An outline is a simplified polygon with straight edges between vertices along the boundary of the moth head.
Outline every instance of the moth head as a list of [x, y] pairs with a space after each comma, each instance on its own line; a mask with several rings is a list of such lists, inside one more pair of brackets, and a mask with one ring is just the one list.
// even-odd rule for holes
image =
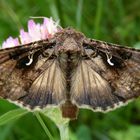
[[61, 32], [56, 33], [55, 37], [56, 39], [56, 50], [59, 52], [77, 52], [82, 50], [83, 49], [82, 47], [83, 41], [85, 38], [85, 37], [82, 33], [78, 32], [71, 28], [67, 28], [60, 31]]

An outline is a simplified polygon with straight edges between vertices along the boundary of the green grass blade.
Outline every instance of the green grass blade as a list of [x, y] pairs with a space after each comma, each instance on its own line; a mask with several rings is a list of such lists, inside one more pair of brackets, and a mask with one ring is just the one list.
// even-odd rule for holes
[[64, 27], [64, 21], [65, 23], [64, 18], [62, 8], [61, 0], [55, 0], [55, 5], [56, 5], [59, 18], [60, 22], [59, 20], [61, 26]]
[[95, 24], [94, 28], [95, 32], [94, 35], [95, 33], [95, 38], [98, 38], [99, 34], [100, 27], [100, 23], [102, 18], [103, 8], [103, 0], [98, 0], [97, 3], [97, 8], [95, 20]]
[[8, 16], [12, 19], [17, 26], [19, 30], [20, 30], [22, 26], [18, 16], [15, 11], [11, 8], [9, 3], [4, 0], [2, 0], [1, 3], [2, 6], [2, 10], [6, 12]]
[[54, 140], [54, 139], [49, 130], [45, 124], [39, 113], [40, 112], [34, 112], [35, 115], [41, 125], [44, 130], [46, 134], [49, 138], [50, 140]]
[[20, 108], [21, 109], [16, 109], [8, 112], [4, 114], [1, 116], [0, 117], [0, 125], [3, 125], [9, 122], [17, 119], [28, 113], [28, 111], [26, 110], [24, 110]]
[[78, 29], [81, 29], [82, 15], [83, 4], [83, 0], [78, 0], [78, 4], [76, 16], [76, 24]]
[[59, 20], [59, 15], [57, 7], [54, 0], [50, 1], [46, 1], [49, 6], [50, 11], [52, 16], [55, 20]]

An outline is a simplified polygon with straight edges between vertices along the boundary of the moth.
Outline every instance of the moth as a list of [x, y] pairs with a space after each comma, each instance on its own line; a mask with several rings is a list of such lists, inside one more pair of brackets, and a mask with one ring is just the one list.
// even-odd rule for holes
[[85, 35], [71, 28], [67, 28], [55, 33], [53, 38], [38, 41], [27, 44], [0, 50], [0, 97], [22, 106], [31, 110], [38, 108], [42, 109], [51, 106], [59, 106], [62, 111], [62, 116], [72, 119], [76, 119], [79, 108], [87, 108], [96, 111], [104, 112], [112, 110], [140, 96], [140, 50], [97, 40], [86, 38]]

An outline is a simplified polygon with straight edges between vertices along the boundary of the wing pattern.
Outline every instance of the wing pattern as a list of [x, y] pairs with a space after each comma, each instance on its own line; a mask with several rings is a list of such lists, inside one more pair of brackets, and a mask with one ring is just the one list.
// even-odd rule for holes
[[59, 67], [57, 60], [53, 59], [54, 58], [50, 59], [42, 57], [40, 53], [36, 52], [34, 55], [34, 59], [33, 63], [29, 66], [26, 66], [26, 64], [29, 60], [28, 59], [28, 53], [24, 52], [21, 55], [20, 52], [18, 57], [16, 53], [16, 58], [11, 59], [9, 55], [12, 51], [10, 50], [6, 50], [6, 52], [2, 51], [0, 53], [0, 58], [2, 58], [0, 62], [0, 95], [1, 97], [9, 100], [18, 104], [32, 109], [36, 107], [40, 107], [42, 108], [50, 104], [55, 105], [57, 105], [61, 103], [65, 98], [65, 94], [63, 94], [65, 91], [65, 81], [64, 76], [60, 68]]
[[73, 74], [72, 78], [71, 99], [72, 101], [80, 107], [84, 108], [86, 107], [91, 109], [95, 111], [108, 111], [116, 108], [139, 96], [140, 94], [140, 58], [140, 54], [134, 51], [128, 53], [131, 53], [131, 55], [129, 58], [125, 56], [128, 54], [127, 48], [123, 53], [123, 55], [118, 51], [117, 53], [116, 48], [109, 48], [112, 49], [115, 54], [112, 53], [113, 55], [111, 60], [114, 64], [114, 66], [110, 66], [107, 62], [105, 55], [106, 57], [106, 55], [104, 51], [99, 52], [99, 53], [100, 54], [93, 58], [91, 58], [87, 60], [81, 60], [78, 65], [78, 67]]

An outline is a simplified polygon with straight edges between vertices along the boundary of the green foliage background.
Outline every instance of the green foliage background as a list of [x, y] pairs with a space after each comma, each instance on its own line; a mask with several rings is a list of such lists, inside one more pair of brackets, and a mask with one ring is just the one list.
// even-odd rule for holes
[[[88, 37], [102, 40], [119, 44], [140, 48], [140, 0], [75, 0], [9, 0], [0, 0], [0, 44], [10, 35], [15, 37], [19, 34], [19, 29], [23, 27], [27, 29], [26, 25], [28, 20], [30, 16], [40, 16], [53, 17], [53, 19], [58, 20], [59, 18], [62, 27], [66, 27], [70, 26], [77, 29], [82, 32]], [[70, 136], [71, 140], [136, 140], [140, 140], [140, 103], [139, 98], [137, 101], [133, 102], [126, 106], [109, 113], [105, 114], [99, 113], [95, 113], [91, 111], [87, 110], [80, 110], [78, 119], [70, 123]], [[48, 139], [40, 125], [33, 114], [29, 112], [29, 114], [15, 121], [9, 123], [0, 127], [0, 140], [43, 140]], [[56, 140], [60, 139], [59, 132], [54, 123], [47, 118], [43, 117], [52, 134]], [[14, 109], [19, 107], [0, 99], [0, 115], [10, 110]]]

